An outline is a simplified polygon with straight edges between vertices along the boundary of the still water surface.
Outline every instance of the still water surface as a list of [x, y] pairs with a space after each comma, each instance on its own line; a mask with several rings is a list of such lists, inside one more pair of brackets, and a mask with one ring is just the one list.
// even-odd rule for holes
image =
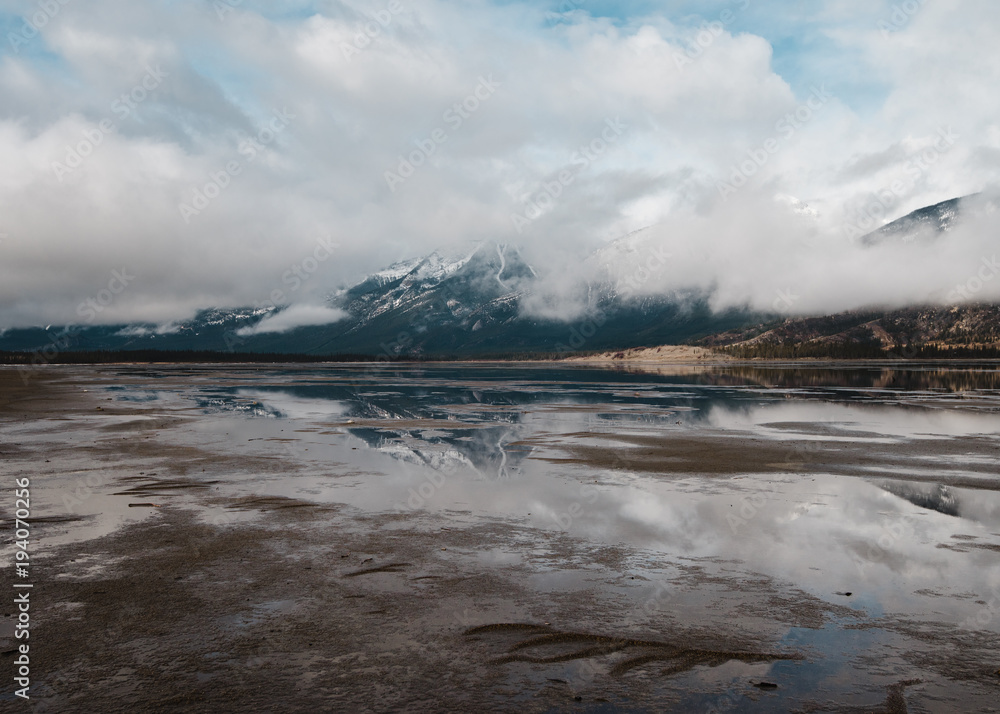
[[[372, 366], [107, 368], [94, 373], [87, 387], [119, 402], [184, 420], [158, 437], [182, 445], [280, 461], [286, 468], [228, 473], [214, 490], [241, 495], [278, 496], [341, 505], [364, 512], [408, 514], [411, 526], [506, 524], [524, 531], [557, 532], [578, 543], [623, 548], [629, 553], [627, 583], [610, 583], [586, 563], [568, 562], [531, 540], [486, 542], [470, 557], [491, 568], [532, 564], [528, 586], [542, 596], [578, 591], [619, 600], [627, 622], [639, 628], [662, 617], [705, 628], [744, 628], [770, 638], [776, 647], [807, 653], [804, 660], [708, 667], [681, 675], [663, 686], [687, 692], [686, 707], [732, 711], [783, 711], [807, 701], [882, 706], [888, 687], [901, 680], [922, 679], [905, 690], [918, 711], [952, 711], [958, 702], [988, 710], [1000, 661], [994, 641], [1000, 626], [1000, 381], [993, 366], [936, 367], [672, 367], [631, 371], [545, 365]], [[799, 596], [830, 605], [811, 627], [760, 624], [760, 608], [741, 621], [744, 593], [759, 582], [784, 593], [790, 608]], [[753, 699], [723, 694], [753, 678], [781, 685]], [[236, 517], [188, 496], [206, 521], [225, 522]]]

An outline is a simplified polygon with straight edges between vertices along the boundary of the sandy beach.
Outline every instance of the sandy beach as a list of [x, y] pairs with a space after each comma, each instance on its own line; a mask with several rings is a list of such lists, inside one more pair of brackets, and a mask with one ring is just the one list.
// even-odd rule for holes
[[572, 363], [576, 362], [605, 364], [632, 363], [655, 365], [689, 364], [694, 363], [722, 363], [735, 361], [732, 357], [722, 352], [707, 348], [681, 345], [665, 345], [656, 347], [632, 348], [583, 356], [566, 358], [566, 362]]

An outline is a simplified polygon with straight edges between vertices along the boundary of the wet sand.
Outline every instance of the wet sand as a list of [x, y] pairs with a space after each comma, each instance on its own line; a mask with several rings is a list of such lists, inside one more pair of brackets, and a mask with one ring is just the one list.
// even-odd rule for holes
[[[872, 433], [863, 449], [837, 425], [768, 421], [768, 431], [796, 433], [801, 441], [767, 440], [748, 428], [694, 428], [665, 408], [647, 407], [654, 429], [555, 430], [547, 413], [576, 416], [570, 403], [513, 404], [512, 411], [535, 411], [544, 427], [518, 431], [468, 473], [438, 466], [426, 443], [399, 456], [411, 435], [453, 430], [462, 444], [493, 427], [487, 403], [475, 423], [462, 423], [463, 405], [442, 403], [439, 416], [411, 411], [288, 415], [313, 406], [290, 399], [269, 406], [266, 391], [205, 403], [181, 395], [195, 384], [287, 385], [290, 379], [253, 368], [46, 368], [24, 384], [15, 370], [0, 370], [0, 427], [5, 482], [28, 476], [33, 485], [32, 711], [115, 711], [996, 711], [1000, 687], [997, 619], [982, 583], [942, 583], [938, 592], [914, 594], [894, 547], [872, 549], [883, 527], [840, 545], [873, 562], [834, 588], [805, 570], [824, 570], [821, 553], [802, 570], [802, 582], [698, 542], [699, 514], [711, 498], [727, 502], [737, 515], [722, 522], [766, 552], [783, 536], [766, 530], [787, 518], [778, 501], [807, 486], [801, 503], [835, 502], [823, 478], [865, 482], [907, 468], [906, 484], [890, 497], [907, 508], [936, 492], [919, 490], [924, 481], [991, 495], [997, 491], [998, 435], [967, 433], [896, 444]], [[603, 521], [632, 479], [650, 479], [676, 499], [692, 498], [676, 549], [639, 530], [625, 539]], [[996, 578], [1000, 528], [987, 518], [984, 531], [955, 519], [955, 536], [926, 547]], [[553, 502], [542, 491], [527, 507], [491, 511], [470, 496], [478, 489], [512, 498], [521, 487], [508, 471], [516, 460], [524, 480], [555, 468], [566, 487]], [[901, 593], [897, 608], [865, 598], [865, 589]], [[0, 637], [5, 663], [13, 661], [9, 606]], [[363, 395], [384, 380], [368, 371], [350, 388]], [[6, 677], [0, 708], [22, 710]], [[11, 552], [6, 549], [0, 586], [11, 593]], [[378, 507], [366, 505], [374, 490], [399, 494]], [[295, 375], [302, 384], [323, 384], [319, 368]], [[424, 461], [394, 474], [384, 463], [410, 463], [414, 452]], [[947, 504], [931, 500], [928, 517], [943, 519]], [[507, 482], [480, 480], [493, 463]], [[13, 493], [1, 501], [5, 524], [10, 522]], [[954, 473], [920, 473], [929, 460]], [[975, 627], [957, 624], [987, 611]]]

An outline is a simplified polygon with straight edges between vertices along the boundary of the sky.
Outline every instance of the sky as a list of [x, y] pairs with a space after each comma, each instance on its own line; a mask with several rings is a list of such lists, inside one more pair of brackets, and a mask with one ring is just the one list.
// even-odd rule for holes
[[[516, 245], [543, 278], [542, 298], [524, 305], [569, 319], [580, 312], [572, 297], [598, 251], [633, 233], [629, 260], [655, 266], [640, 290], [660, 292], [692, 287], [711, 290], [716, 308], [738, 305], [806, 313], [921, 301], [941, 302], [979, 275], [975, 299], [1000, 299], [1000, 277], [982, 278], [995, 250], [992, 202], [944, 243], [863, 248], [859, 236], [912, 210], [958, 196], [995, 193], [1000, 163], [1000, 4], [993, 0], [813, 0], [809, 2], [714, 0], [664, 2], [413, 0], [259, 2], [255, 0], [0, 0], [0, 328], [49, 324], [139, 322], [166, 324], [204, 308], [264, 304], [277, 289], [305, 323], [331, 321], [343, 315], [323, 307], [323, 295], [397, 261], [438, 250], [460, 252], [483, 240]], [[96, 310], [83, 308], [94, 296], [113, 296]]]

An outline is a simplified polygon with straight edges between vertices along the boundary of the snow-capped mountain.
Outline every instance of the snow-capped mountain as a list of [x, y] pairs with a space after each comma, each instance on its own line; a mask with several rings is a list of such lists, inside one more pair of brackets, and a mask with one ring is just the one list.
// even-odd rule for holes
[[352, 317], [320, 351], [350, 344], [348, 351], [359, 350], [370, 351], [376, 346], [381, 353], [398, 354], [416, 352], [463, 350], [469, 343], [490, 344], [490, 335], [519, 319], [519, 300], [538, 276], [514, 246], [483, 242], [467, 252], [451, 255], [435, 252], [423, 258], [397, 263], [330, 297], [330, 306], [347, 311]]
[[254, 331], [255, 325], [278, 316], [282, 308], [209, 309], [191, 319], [166, 326], [129, 325], [12, 330], [0, 337], [0, 349], [38, 351], [53, 343], [61, 350], [197, 350], [323, 354], [414, 355], [506, 355], [520, 353], [554, 353], [681, 341], [742, 325], [760, 317], [741, 311], [713, 314], [706, 301], [659, 296], [634, 299], [605, 275], [588, 288], [588, 315], [571, 322], [535, 317], [523, 309], [524, 299], [540, 288], [543, 279], [514, 246], [488, 242], [455, 254], [443, 252], [393, 264], [328, 297], [328, 306], [348, 316], [335, 322], [274, 332]]
[[[326, 310], [336, 321], [292, 328], [292, 319], [282, 331], [256, 329], [263, 322], [282, 318], [285, 308], [273, 306], [202, 310], [192, 319], [160, 326], [146, 324], [10, 329], [0, 335], [0, 350], [40, 351], [91, 350], [196, 350], [319, 354], [416, 355], [503, 355], [615, 349], [677, 343], [764, 323], [770, 316], [738, 309], [716, 314], [709, 308], [709, 294], [694, 291], [650, 293], [641, 289], [643, 270], [655, 262], [670, 259], [654, 232], [643, 229], [612, 242], [590, 256], [579, 271], [589, 279], [582, 287], [583, 312], [572, 321], [538, 317], [525, 303], [545, 292], [544, 274], [528, 263], [516, 247], [488, 241], [454, 253], [442, 251], [390, 265], [327, 297]], [[867, 244], [925, 234], [944, 235], [965, 210], [962, 198], [924, 208], [889, 224], [864, 239]]]
[[907, 243], [918, 240], [923, 241], [934, 240], [950, 231], [960, 220], [964, 211], [977, 210], [977, 206], [970, 205], [979, 193], [968, 196], [951, 199], [919, 209], [876, 230], [862, 237], [861, 244], [870, 246], [890, 241]]

